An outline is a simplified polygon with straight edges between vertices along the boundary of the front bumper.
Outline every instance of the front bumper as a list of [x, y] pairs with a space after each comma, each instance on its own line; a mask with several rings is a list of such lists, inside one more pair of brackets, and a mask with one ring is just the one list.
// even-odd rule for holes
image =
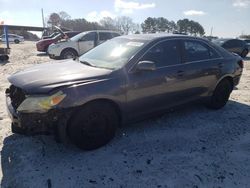
[[42, 52], [46, 52], [46, 47], [40, 44], [36, 44], [37, 51]]
[[11, 128], [13, 133], [15, 133], [27, 135], [35, 135], [40, 134], [47, 135], [55, 132], [56, 126], [57, 128], [58, 121], [61, 115], [61, 113], [56, 111], [57, 110], [51, 110], [45, 113], [20, 113], [15, 110], [12, 105], [9, 97], [7, 95], [6, 98], [6, 103], [9, 115], [12, 121], [12, 123]]

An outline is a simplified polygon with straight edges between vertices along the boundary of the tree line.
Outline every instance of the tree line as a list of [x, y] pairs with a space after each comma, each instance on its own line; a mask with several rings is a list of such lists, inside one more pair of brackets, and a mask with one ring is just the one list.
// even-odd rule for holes
[[123, 34], [136, 33], [156, 33], [160, 32], [175, 33], [182, 33], [196, 36], [198, 35], [202, 37], [205, 33], [203, 26], [199, 23], [192, 20], [186, 19], [178, 20], [177, 22], [171, 21], [163, 17], [156, 18], [152, 17], [148, 17], [143, 23], [139, 24], [134, 22], [131, 18], [126, 16], [122, 16], [114, 18], [106, 17], [102, 19], [98, 22], [90, 22], [83, 18], [77, 19], [71, 19], [70, 15], [63, 11], [62, 12], [50, 14], [48, 18], [47, 17], [47, 22], [48, 26], [59, 26], [77, 31], [100, 30], [114, 30], [119, 32]]
[[192, 20], [185, 19], [179, 20], [175, 23], [174, 21], [170, 21], [167, 19], [162, 17], [156, 18], [148, 17], [141, 25], [143, 33], [152, 33], [161, 32], [176, 33], [180, 33], [192, 35], [198, 36], [197, 35], [203, 36], [205, 33], [203, 26], [197, 22], [196, 22]]

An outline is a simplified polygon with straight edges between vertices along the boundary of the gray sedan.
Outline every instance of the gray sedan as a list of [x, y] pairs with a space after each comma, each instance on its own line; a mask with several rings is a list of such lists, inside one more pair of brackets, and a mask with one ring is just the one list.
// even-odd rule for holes
[[79, 59], [62, 61], [57, 63], [38, 65], [16, 73], [8, 78], [11, 85], [6, 91], [6, 99], [12, 122], [12, 132], [29, 135], [40, 134], [54, 134], [58, 140], [64, 142], [68, 140], [85, 150], [91, 150], [102, 146], [109, 142], [115, 135], [116, 129], [119, 125], [147, 117], [171, 107], [192, 101], [203, 99], [207, 106], [214, 109], [220, 109], [226, 104], [233, 89], [239, 82], [243, 68], [243, 62], [241, 58], [208, 41], [199, 38], [180, 35], [149, 34], [145, 35], [134, 35], [117, 37], [104, 43], [84, 54]]

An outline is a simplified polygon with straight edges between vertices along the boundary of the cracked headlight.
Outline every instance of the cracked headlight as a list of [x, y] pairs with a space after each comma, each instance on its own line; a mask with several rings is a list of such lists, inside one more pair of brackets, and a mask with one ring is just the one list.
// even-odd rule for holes
[[50, 96], [45, 96], [39, 97], [31, 96], [26, 98], [20, 105], [17, 109], [18, 112], [34, 112], [41, 113], [46, 112], [50, 109], [51, 109], [60, 103], [66, 96], [62, 91], [60, 91]]

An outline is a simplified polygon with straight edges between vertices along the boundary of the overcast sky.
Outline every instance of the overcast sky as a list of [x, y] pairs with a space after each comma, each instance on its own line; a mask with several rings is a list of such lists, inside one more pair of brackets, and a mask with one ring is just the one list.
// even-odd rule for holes
[[213, 34], [222, 37], [235, 37], [241, 34], [250, 34], [250, 0], [87, 0], [70, 0], [66, 1], [56, 0], [45, 0], [41, 1], [35, 0], [0, 0], [0, 22], [3, 20], [6, 24], [10, 24], [34, 26], [42, 26], [41, 11], [43, 7], [45, 16], [47, 16], [53, 12], [65, 11], [73, 18], [84, 18], [90, 21], [99, 21], [102, 17], [106, 17], [108, 16], [114, 18], [117, 16], [129, 16], [136, 22], [141, 23], [148, 17], [164, 17], [170, 20], [176, 21], [185, 18], [191, 19], [197, 21], [203, 25], [207, 35], [210, 35], [211, 28], [213, 27]]

